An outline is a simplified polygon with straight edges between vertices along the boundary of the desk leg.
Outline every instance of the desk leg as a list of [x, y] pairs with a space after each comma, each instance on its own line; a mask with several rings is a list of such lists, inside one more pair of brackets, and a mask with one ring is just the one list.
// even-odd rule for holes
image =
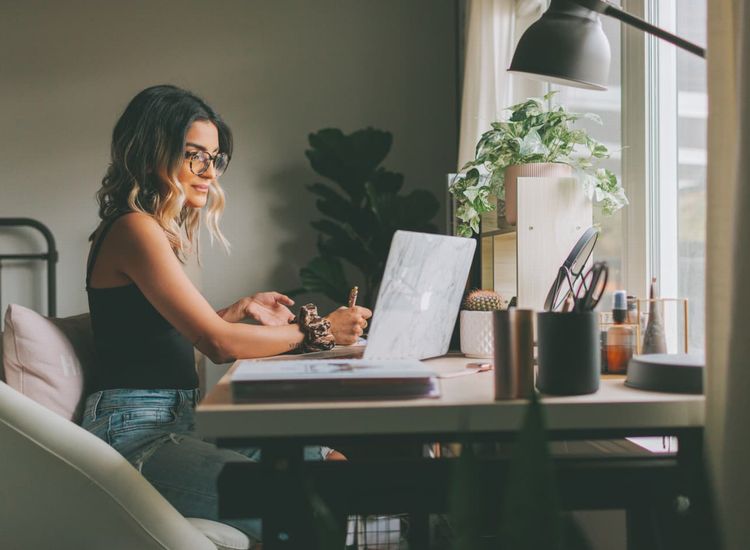
[[657, 527], [655, 524], [652, 508], [640, 507], [626, 510], [626, 516], [627, 550], [656, 550], [661, 548], [657, 541], [655, 534]]
[[261, 496], [268, 501], [267, 512], [262, 516], [263, 550], [285, 550], [303, 548], [316, 548], [314, 527], [305, 492], [304, 482], [301, 472], [303, 457], [303, 446], [276, 444], [263, 447], [261, 461], [268, 474], [276, 479], [278, 489], [274, 493]]
[[678, 444], [679, 484], [675, 492], [668, 501], [645, 503], [643, 507], [627, 510], [627, 522], [628, 550], [654, 549], [677, 550], [700, 550], [720, 548], [720, 542], [703, 455], [702, 431], [696, 430], [679, 436]]
[[695, 549], [721, 548], [721, 539], [719, 532], [714, 503], [704, 456], [703, 435], [702, 430], [696, 430], [680, 436], [678, 440], [678, 460], [684, 481], [685, 491], [675, 500], [674, 505], [677, 543], [674, 547]]
[[408, 534], [409, 548], [428, 548], [430, 543], [430, 517], [429, 513], [419, 511], [421, 512], [413, 512], [409, 514], [409, 520], [410, 522]]

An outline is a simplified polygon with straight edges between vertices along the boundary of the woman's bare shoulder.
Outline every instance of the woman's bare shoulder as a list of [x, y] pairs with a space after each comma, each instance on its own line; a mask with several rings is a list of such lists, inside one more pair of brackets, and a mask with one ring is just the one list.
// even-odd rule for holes
[[148, 214], [134, 212], [121, 216], [112, 223], [102, 247], [108, 255], [118, 271], [127, 272], [135, 265], [141, 265], [149, 259], [153, 261], [161, 261], [172, 258], [174, 254], [166, 234], [157, 221]]
[[137, 230], [144, 228], [154, 227], [161, 229], [158, 223], [154, 218], [154, 217], [146, 213], [136, 211], [130, 212], [121, 215], [113, 222], [112, 229], [129, 230]]
[[131, 212], [121, 216], [113, 222], [110, 232], [113, 236], [113, 240], [122, 241], [129, 243], [133, 241], [140, 241], [144, 240], [152, 242], [154, 240], [168, 242], [163, 229], [155, 219], [148, 214], [140, 212]]
[[130, 273], [134, 265], [138, 265], [145, 256], [160, 257], [164, 256], [164, 251], [171, 250], [165, 235], [158, 223], [151, 216], [138, 212], [124, 214], [111, 222], [104, 220], [94, 232], [93, 243], [98, 243], [99, 249], [91, 277], [91, 282], [94, 287], [106, 287], [119, 286], [133, 282]]

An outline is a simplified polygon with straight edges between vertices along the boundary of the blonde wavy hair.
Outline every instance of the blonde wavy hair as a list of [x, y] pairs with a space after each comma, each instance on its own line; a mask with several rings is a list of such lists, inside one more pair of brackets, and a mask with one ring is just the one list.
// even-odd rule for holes
[[[171, 85], [160, 85], [147, 88], [133, 98], [117, 122], [113, 131], [111, 150], [111, 161], [97, 194], [100, 218], [105, 222], [125, 212], [136, 211], [151, 215], [163, 229], [177, 257], [184, 262], [188, 253], [195, 251], [199, 259], [199, 237], [202, 217], [201, 210], [186, 206], [184, 192], [177, 175], [184, 160], [186, 134], [191, 124], [198, 120], [210, 121], [217, 127], [219, 138], [219, 149], [231, 158], [233, 143], [232, 132], [218, 114], [201, 99], [190, 92]], [[209, 189], [205, 218], [211, 241], [218, 240], [228, 252], [229, 244], [219, 228], [219, 221], [225, 205], [224, 193], [217, 180]]]

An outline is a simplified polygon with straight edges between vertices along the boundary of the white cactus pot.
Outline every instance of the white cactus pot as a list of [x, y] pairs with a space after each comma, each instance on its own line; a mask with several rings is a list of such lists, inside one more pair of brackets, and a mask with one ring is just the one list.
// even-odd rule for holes
[[460, 345], [461, 351], [466, 357], [483, 358], [493, 358], [494, 352], [493, 323], [493, 311], [474, 311], [462, 310], [460, 313]]

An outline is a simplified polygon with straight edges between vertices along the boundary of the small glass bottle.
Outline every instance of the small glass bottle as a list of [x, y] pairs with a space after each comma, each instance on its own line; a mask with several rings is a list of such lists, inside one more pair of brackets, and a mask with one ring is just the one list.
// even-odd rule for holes
[[603, 374], [608, 374], [607, 359], [607, 338], [608, 328], [604, 326], [601, 326], [600, 331], [600, 364], [601, 362], [600, 373]]
[[607, 363], [607, 346], [606, 348], [608, 328], [611, 323], [611, 312], [600, 312], [600, 356], [601, 368], [600, 370], [601, 374], [608, 374]]
[[629, 295], [627, 297], [627, 323], [633, 325], [639, 323], [638, 316], [638, 312], [637, 297]]
[[628, 319], [627, 300], [626, 291], [615, 291], [614, 296], [614, 302], [612, 314], [614, 324], [610, 326], [607, 332], [606, 342], [607, 372], [610, 374], [626, 374], [629, 361], [632, 357], [635, 346], [635, 332], [633, 327], [625, 324]]

